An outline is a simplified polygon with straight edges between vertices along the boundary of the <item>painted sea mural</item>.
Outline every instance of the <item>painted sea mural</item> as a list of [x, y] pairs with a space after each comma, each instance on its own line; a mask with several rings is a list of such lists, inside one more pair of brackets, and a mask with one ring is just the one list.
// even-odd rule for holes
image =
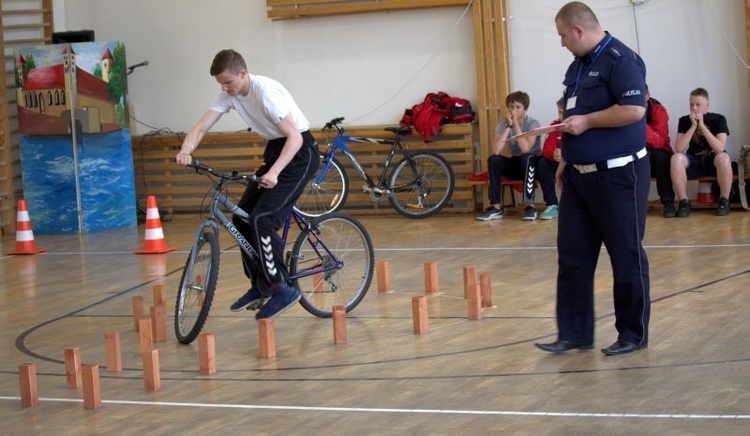
[[34, 231], [40, 233], [71, 233], [90, 232], [137, 225], [137, 218], [131, 139], [128, 112], [125, 49], [122, 43], [114, 41], [35, 46], [18, 49], [15, 55], [15, 70], [19, 120], [19, 139], [22, 167], [23, 189]]

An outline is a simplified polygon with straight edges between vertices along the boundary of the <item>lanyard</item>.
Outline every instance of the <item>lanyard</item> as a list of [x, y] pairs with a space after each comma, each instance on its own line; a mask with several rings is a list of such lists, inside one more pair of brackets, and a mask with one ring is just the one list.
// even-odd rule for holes
[[[592, 59], [585, 73], [586, 76], [598, 58], [610, 42], [612, 38], [612, 34], [607, 34], [607, 36], [602, 44], [595, 48], [591, 57]], [[583, 61], [579, 64], [573, 93], [570, 97], [575, 96], [579, 87], [583, 68]]]

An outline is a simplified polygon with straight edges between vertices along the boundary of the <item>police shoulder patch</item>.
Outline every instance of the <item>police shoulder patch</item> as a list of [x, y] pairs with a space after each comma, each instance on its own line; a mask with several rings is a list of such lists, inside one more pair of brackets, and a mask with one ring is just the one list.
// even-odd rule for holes
[[622, 58], [624, 56], [623, 55], [620, 50], [616, 47], [609, 47], [608, 49], [608, 53], [616, 59]]

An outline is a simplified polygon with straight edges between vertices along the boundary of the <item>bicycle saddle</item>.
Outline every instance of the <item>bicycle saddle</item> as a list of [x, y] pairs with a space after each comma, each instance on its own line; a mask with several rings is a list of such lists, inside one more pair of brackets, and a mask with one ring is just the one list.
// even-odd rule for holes
[[397, 127], [386, 127], [385, 130], [388, 131], [401, 135], [409, 135], [412, 131], [411, 126], [404, 124], [401, 125]]

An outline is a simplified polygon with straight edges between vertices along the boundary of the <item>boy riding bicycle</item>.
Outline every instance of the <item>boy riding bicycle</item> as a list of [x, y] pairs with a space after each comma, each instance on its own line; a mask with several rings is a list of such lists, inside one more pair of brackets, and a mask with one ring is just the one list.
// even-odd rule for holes
[[191, 155], [207, 131], [226, 113], [234, 109], [253, 131], [268, 140], [264, 153], [264, 162], [256, 172], [260, 182], [249, 184], [238, 205], [252, 217], [248, 222], [234, 215], [232, 222], [262, 257], [257, 263], [242, 252], [243, 265], [246, 276], [251, 279], [251, 288], [229, 308], [234, 311], [257, 307], [266, 296], [271, 297], [256, 314], [256, 319], [273, 318], [300, 300], [300, 291], [288, 283], [288, 273], [283, 256], [283, 247], [278, 231], [311, 178], [315, 175], [319, 162], [317, 142], [309, 131], [310, 124], [286, 88], [275, 80], [249, 73], [243, 57], [233, 49], [219, 51], [215, 57], [209, 72], [221, 86], [220, 94], [194, 127], [188, 132], [175, 161], [184, 166], [192, 161]]

